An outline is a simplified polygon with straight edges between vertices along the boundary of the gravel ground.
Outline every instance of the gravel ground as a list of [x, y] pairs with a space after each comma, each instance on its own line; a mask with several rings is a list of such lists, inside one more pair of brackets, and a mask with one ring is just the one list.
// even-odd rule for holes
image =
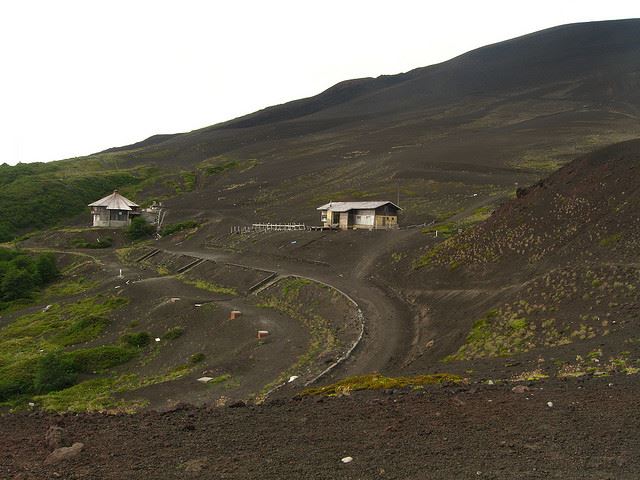
[[[523, 393], [512, 392], [511, 385], [438, 386], [419, 392], [395, 391], [357, 393], [339, 398], [307, 398], [278, 401], [263, 405], [216, 408], [180, 407], [170, 412], [149, 412], [132, 416], [80, 415], [49, 415], [38, 412], [4, 416], [0, 421], [0, 478], [14, 479], [84, 478], [89, 479], [165, 479], [190, 478], [235, 479], [406, 479], [497, 478], [632, 479], [640, 477], [640, 386], [634, 376], [618, 376], [610, 378], [536, 383]], [[85, 445], [79, 455], [52, 465], [43, 464], [50, 451], [44, 437], [52, 424], [62, 427], [64, 447], [78, 441]], [[349, 464], [340, 460], [347, 456], [354, 458]]]

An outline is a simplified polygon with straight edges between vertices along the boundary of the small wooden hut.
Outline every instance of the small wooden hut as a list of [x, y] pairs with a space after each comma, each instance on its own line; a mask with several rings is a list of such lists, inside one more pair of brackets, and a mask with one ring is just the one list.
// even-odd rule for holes
[[113, 193], [88, 205], [91, 209], [94, 227], [121, 227], [128, 226], [134, 217], [141, 214], [140, 206], [119, 194], [115, 189]]
[[351, 229], [391, 229], [398, 228], [398, 214], [401, 208], [389, 201], [362, 201], [360, 202], [331, 202], [317, 208], [321, 213], [321, 219], [323, 226], [328, 228]]

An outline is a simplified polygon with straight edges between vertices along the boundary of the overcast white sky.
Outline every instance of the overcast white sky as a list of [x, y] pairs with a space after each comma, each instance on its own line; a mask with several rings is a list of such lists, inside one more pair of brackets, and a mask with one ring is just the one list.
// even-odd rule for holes
[[3, 0], [0, 6], [0, 163], [46, 161], [83, 155], [141, 140], [155, 133], [172, 133], [197, 129], [269, 106], [318, 93], [344, 79], [397, 73], [443, 61], [474, 48], [560, 24], [582, 21], [640, 17], [640, 1], [563, 0], [527, 2], [482, 0], [437, 2], [396, 0], [252, 1], [73, 0]]

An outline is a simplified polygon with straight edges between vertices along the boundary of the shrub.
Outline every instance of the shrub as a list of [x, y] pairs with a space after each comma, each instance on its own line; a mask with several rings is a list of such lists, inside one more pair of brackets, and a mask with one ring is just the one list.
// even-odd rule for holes
[[139, 240], [151, 237], [155, 231], [155, 227], [147, 222], [143, 217], [137, 217], [132, 220], [127, 232], [129, 239], [134, 240]]
[[170, 235], [186, 229], [190, 229], [198, 227], [200, 225], [197, 221], [191, 220], [181, 222], [167, 225], [161, 229], [160, 234], [162, 237]]
[[149, 333], [145, 332], [134, 333], [126, 334], [121, 337], [121, 341], [127, 345], [133, 347], [142, 348], [148, 345], [151, 341], [151, 337]]
[[2, 279], [0, 286], [0, 290], [2, 293], [2, 298], [7, 301], [11, 301], [23, 298], [27, 298], [36, 287], [37, 283], [34, 275], [27, 270], [13, 266], [7, 269], [7, 270]]
[[99, 238], [94, 242], [90, 242], [85, 240], [81, 238], [76, 238], [71, 240], [72, 245], [77, 248], [82, 248], [97, 249], [108, 248], [113, 245], [113, 239], [110, 237], [103, 238]]
[[29, 359], [9, 365], [0, 369], [0, 401], [6, 401], [18, 396], [33, 393], [34, 374], [37, 366], [37, 359]]
[[58, 335], [53, 338], [54, 342], [62, 346], [67, 346], [88, 341], [99, 336], [110, 323], [108, 319], [99, 316], [90, 315], [79, 319]]
[[77, 373], [74, 368], [73, 363], [66, 357], [58, 353], [51, 353], [39, 360], [35, 373], [33, 383], [33, 391], [40, 394], [63, 389], [72, 385], [77, 381]]
[[33, 292], [40, 287], [50, 282], [58, 276], [58, 271], [55, 261], [55, 257], [49, 253], [43, 253], [35, 257], [22, 251], [4, 249], [0, 249], [0, 300], [7, 302], [30, 298]]
[[35, 266], [36, 270], [39, 280], [40, 285], [46, 284], [56, 278], [59, 274], [56, 264], [54, 255], [50, 253], [46, 253], [39, 255], [36, 259]]
[[184, 327], [178, 326], [176, 327], [170, 328], [162, 337], [166, 340], [173, 340], [179, 338], [183, 334], [185, 330]]
[[189, 360], [189, 364], [194, 365], [203, 362], [205, 359], [205, 354], [201, 353], [197, 353], [190, 356]]
[[134, 349], [129, 347], [117, 345], [104, 345], [96, 347], [69, 352], [65, 354], [65, 358], [69, 360], [75, 371], [85, 373], [90, 373], [107, 369], [127, 362], [135, 357], [138, 352]]

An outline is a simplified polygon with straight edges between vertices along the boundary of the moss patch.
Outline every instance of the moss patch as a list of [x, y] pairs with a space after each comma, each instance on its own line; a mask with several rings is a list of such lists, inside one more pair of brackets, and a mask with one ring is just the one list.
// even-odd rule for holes
[[412, 387], [419, 387], [444, 383], [459, 383], [463, 381], [463, 378], [457, 375], [442, 373], [437, 374], [423, 375], [408, 377], [387, 377], [377, 374], [364, 375], [349, 377], [333, 384], [321, 387], [310, 388], [303, 391], [301, 395], [317, 395], [332, 396], [342, 394], [346, 394], [352, 391], [390, 389]]

